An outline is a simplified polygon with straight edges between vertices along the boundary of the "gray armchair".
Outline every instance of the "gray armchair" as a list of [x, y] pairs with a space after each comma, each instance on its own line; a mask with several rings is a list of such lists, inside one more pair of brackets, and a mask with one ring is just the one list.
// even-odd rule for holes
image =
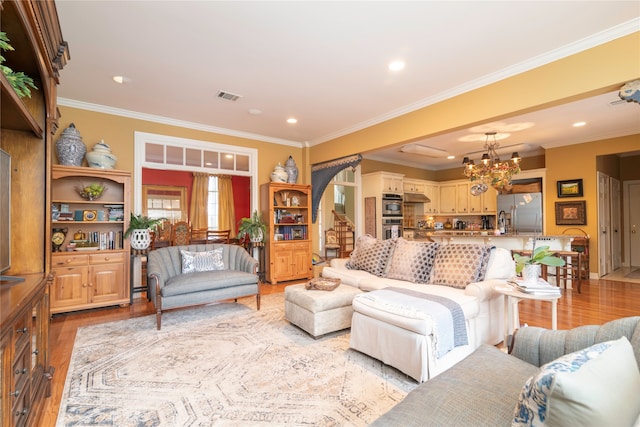
[[514, 412], [521, 390], [528, 379], [538, 372], [540, 366], [561, 356], [590, 346], [596, 343], [617, 339], [626, 336], [632, 345], [636, 361], [640, 367], [640, 316], [618, 319], [600, 326], [583, 326], [568, 330], [557, 331], [534, 327], [523, 328], [516, 332], [511, 356], [494, 347], [484, 344], [469, 356], [448, 370], [420, 385], [407, 395], [404, 400], [374, 422], [372, 426], [382, 427], [397, 426], [407, 427], [416, 426], [510, 426], [514, 416]]

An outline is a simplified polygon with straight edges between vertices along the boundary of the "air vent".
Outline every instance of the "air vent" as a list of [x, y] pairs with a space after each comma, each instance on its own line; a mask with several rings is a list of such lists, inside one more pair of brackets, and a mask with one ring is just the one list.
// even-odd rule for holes
[[217, 93], [217, 97], [223, 99], [233, 101], [235, 101], [241, 97], [241, 95], [239, 95], [224, 91], [220, 91]]

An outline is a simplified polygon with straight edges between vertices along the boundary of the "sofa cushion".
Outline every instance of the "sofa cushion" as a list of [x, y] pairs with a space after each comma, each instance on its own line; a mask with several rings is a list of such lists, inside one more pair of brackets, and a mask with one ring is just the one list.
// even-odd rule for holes
[[200, 252], [193, 252], [185, 250], [181, 250], [182, 270], [182, 274], [206, 271], [223, 270], [224, 268], [223, 257], [222, 259], [223, 248], [216, 248], [218, 249]]
[[440, 243], [409, 241], [402, 238], [398, 238], [390, 260], [388, 270], [384, 276], [388, 278], [408, 281], [415, 283], [428, 283], [435, 256]]
[[396, 239], [379, 240], [369, 235], [365, 235], [358, 238], [353, 252], [351, 253], [349, 262], [345, 265], [348, 269], [363, 270], [377, 276], [382, 276], [386, 268], [393, 249], [395, 245]]
[[512, 257], [511, 251], [503, 248], [496, 248], [491, 251], [486, 272], [483, 280], [500, 279], [508, 279], [512, 278], [516, 275], [515, 270], [515, 262]]
[[207, 291], [249, 284], [258, 284], [258, 275], [236, 270], [216, 270], [214, 271], [195, 272], [176, 276], [168, 280], [162, 288], [161, 293], [163, 297], [167, 297], [177, 295], [203, 291]]
[[483, 280], [493, 246], [478, 244], [458, 244], [453, 243], [445, 245], [440, 245], [435, 258], [430, 280], [430, 283], [450, 286], [463, 289], [470, 283]]
[[630, 342], [625, 336], [617, 340], [599, 343], [585, 349], [568, 354], [542, 366], [539, 373], [530, 378], [522, 389], [515, 411], [513, 426], [563, 426], [568, 424], [584, 426], [623, 425], [632, 425], [640, 413], [640, 400], [625, 398], [632, 396], [640, 396], [640, 374]]

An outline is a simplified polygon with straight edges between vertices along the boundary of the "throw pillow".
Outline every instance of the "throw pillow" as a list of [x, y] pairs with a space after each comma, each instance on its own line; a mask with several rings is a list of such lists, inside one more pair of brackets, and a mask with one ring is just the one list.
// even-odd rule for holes
[[223, 248], [218, 248], [213, 250], [202, 252], [192, 252], [184, 250], [180, 250], [182, 257], [182, 273], [184, 274], [194, 272], [206, 271], [223, 270], [224, 268], [223, 255]]
[[398, 238], [391, 258], [390, 265], [385, 277], [394, 279], [403, 280], [415, 283], [428, 283], [435, 257], [439, 244], [434, 242], [423, 242], [409, 241], [402, 238]]
[[358, 238], [354, 249], [350, 256], [350, 260], [346, 264], [347, 269], [359, 270], [363, 270], [380, 277], [383, 275], [396, 242], [396, 239], [379, 240], [369, 235], [365, 235]]
[[463, 289], [470, 283], [483, 280], [493, 246], [478, 244], [452, 244], [440, 245], [437, 251], [430, 279], [430, 283], [434, 284], [451, 286], [457, 288]]
[[539, 373], [530, 378], [523, 388], [515, 409], [512, 426], [565, 426], [570, 425], [583, 426], [613, 426], [632, 425], [640, 413], [640, 373], [631, 345], [625, 336], [617, 340], [599, 343], [587, 348], [561, 357], [541, 367]]

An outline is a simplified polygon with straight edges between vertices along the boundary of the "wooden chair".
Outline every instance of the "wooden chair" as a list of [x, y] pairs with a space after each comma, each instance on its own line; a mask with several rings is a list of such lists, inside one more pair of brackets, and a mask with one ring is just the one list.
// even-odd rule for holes
[[223, 243], [230, 244], [230, 230], [207, 230], [206, 234], [206, 238], [208, 243]]
[[162, 247], [170, 246], [172, 241], [172, 234], [171, 224], [169, 220], [165, 220], [153, 231], [151, 233], [151, 250]]
[[341, 246], [338, 240], [338, 235], [336, 231], [332, 228], [325, 230], [325, 239], [324, 250], [325, 260], [329, 260], [329, 252], [333, 252], [334, 257], [340, 257], [340, 252]]
[[206, 228], [192, 228], [191, 231], [191, 235], [190, 240], [191, 244], [204, 244], [208, 243], [208, 229]]
[[191, 233], [189, 223], [185, 221], [180, 221], [173, 224], [172, 229], [172, 237], [171, 241], [173, 246], [182, 246], [189, 245], [190, 241]]

